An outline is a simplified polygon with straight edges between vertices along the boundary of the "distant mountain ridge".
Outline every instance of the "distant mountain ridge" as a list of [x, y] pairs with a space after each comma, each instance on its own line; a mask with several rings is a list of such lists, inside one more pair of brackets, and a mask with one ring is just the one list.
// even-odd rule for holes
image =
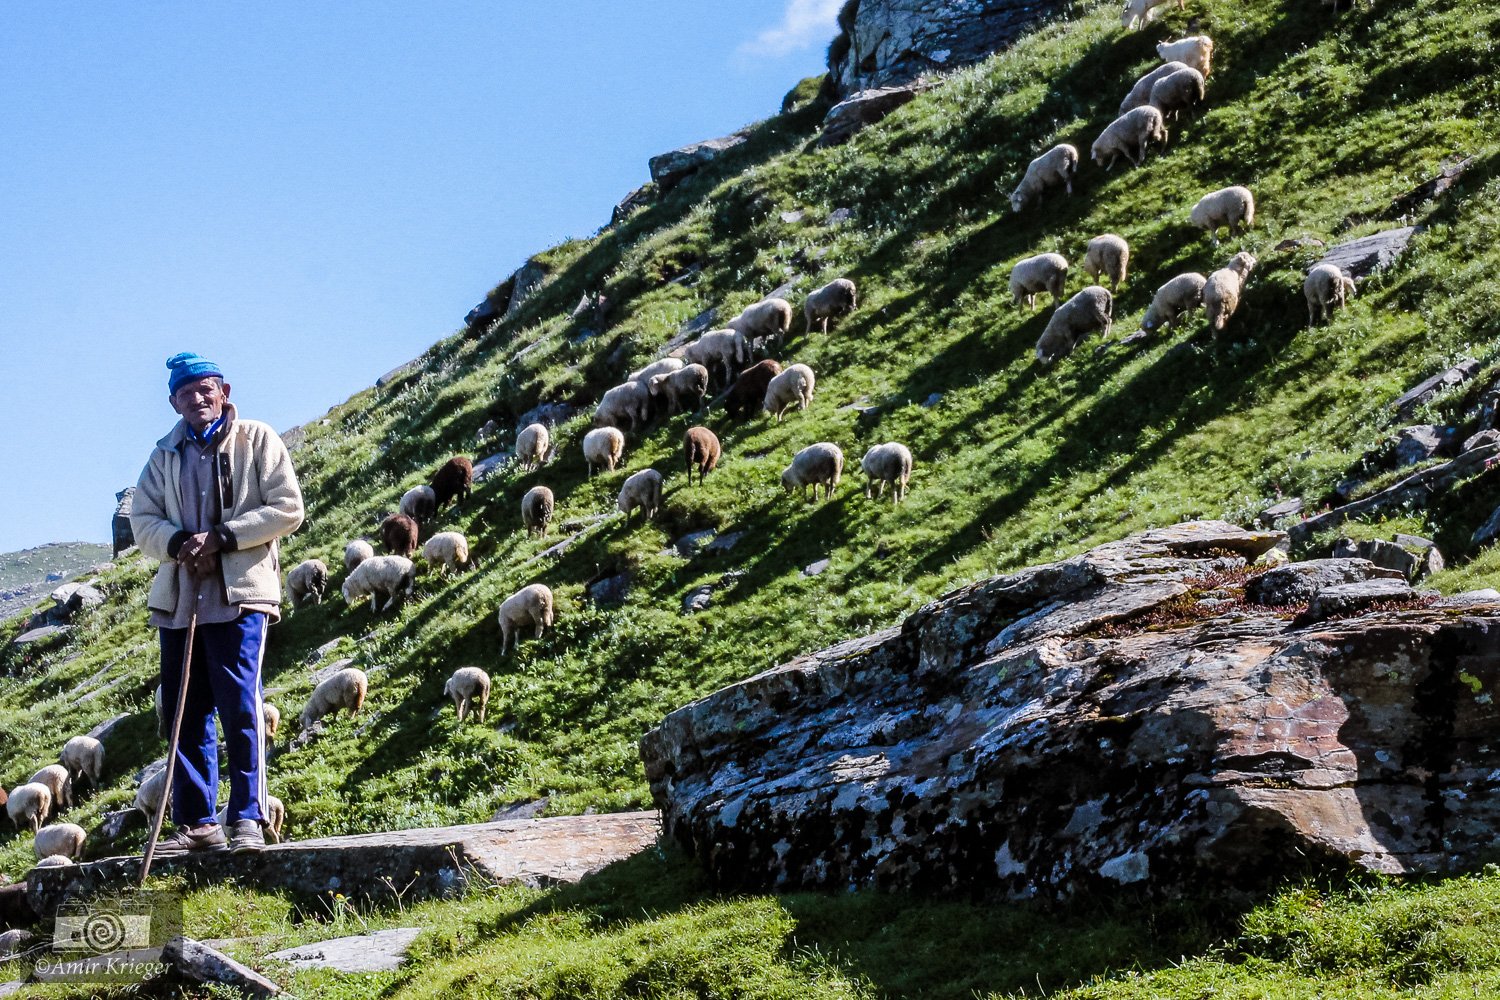
[[56, 543], [0, 554], [0, 621], [5, 621], [31, 608], [59, 584], [101, 563], [109, 563], [111, 555], [110, 546], [100, 543], [68, 542]]

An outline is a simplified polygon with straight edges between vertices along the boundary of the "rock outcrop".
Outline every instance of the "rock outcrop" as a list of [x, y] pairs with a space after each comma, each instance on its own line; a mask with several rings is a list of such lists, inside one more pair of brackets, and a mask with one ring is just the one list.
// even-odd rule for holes
[[1491, 696], [1500, 679], [1500, 604], [1478, 594], [1441, 603], [1352, 560], [1318, 568], [1328, 583], [1311, 594], [1317, 613], [1246, 604], [1247, 565], [1284, 538], [1280, 532], [1246, 531], [1221, 522], [1195, 522], [1147, 532], [1073, 558], [967, 586], [916, 612], [901, 625], [804, 656], [710, 695], [672, 713], [642, 740], [642, 754], [666, 832], [702, 861], [719, 882], [736, 887], [887, 886], [942, 890], [996, 887], [1016, 897], [1056, 897], [1132, 883], [1166, 893], [1202, 880], [1248, 886], [1306, 869], [1359, 868], [1387, 872], [1451, 872], [1485, 859], [1500, 815], [1500, 715]]
[[830, 49], [829, 75], [839, 97], [863, 90], [903, 84], [925, 73], [956, 68], [979, 60], [1012, 44], [1022, 33], [1040, 21], [1068, 7], [1062, 0], [859, 0], [846, 6], [840, 17], [842, 32]]

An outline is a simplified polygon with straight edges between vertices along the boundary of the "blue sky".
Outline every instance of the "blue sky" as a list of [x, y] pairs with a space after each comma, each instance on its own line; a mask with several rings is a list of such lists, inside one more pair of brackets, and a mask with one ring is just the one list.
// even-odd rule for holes
[[222, 363], [242, 413], [284, 429], [317, 416], [456, 329], [485, 292], [532, 253], [603, 225], [615, 201], [646, 180], [649, 156], [769, 116], [798, 79], [820, 72], [839, 0], [638, 0], [634, 2], [368, 2], [357, 4], [54, 3], [13, 0], [0, 9], [0, 456], [0, 552], [55, 541], [106, 539], [115, 490], [134, 483], [152, 445], [176, 420], [165, 400], [165, 357], [188, 348]]

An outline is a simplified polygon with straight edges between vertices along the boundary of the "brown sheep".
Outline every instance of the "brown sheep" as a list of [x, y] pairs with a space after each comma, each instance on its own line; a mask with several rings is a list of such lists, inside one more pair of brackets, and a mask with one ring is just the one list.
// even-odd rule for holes
[[695, 466], [698, 471], [700, 486], [706, 473], [713, 470], [716, 466], [721, 454], [721, 444], [716, 435], [705, 426], [693, 426], [686, 431], [683, 441], [688, 473], [690, 482]]
[[380, 530], [382, 542], [387, 552], [408, 558], [418, 545], [418, 525], [415, 520], [405, 514], [394, 514], [389, 516], [382, 522]]
[[463, 456], [457, 456], [452, 458], [437, 470], [430, 484], [435, 496], [434, 501], [434, 510], [440, 510], [452, 500], [456, 505], [469, 497], [473, 480], [473, 467], [470, 459]]
[[725, 406], [730, 418], [738, 420], [750, 418], [761, 412], [767, 387], [772, 379], [783, 371], [780, 364], [774, 360], [766, 359], [741, 372], [730, 388], [725, 400]]

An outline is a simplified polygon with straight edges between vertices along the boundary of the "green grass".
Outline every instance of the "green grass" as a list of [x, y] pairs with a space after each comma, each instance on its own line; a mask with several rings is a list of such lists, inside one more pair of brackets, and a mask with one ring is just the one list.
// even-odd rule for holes
[[[332, 408], [294, 455], [309, 503], [309, 524], [284, 547], [285, 564], [315, 556], [337, 565], [344, 541], [364, 533], [492, 416], [506, 424], [538, 402], [574, 402], [582, 413], [556, 429], [558, 460], [536, 473], [501, 472], [441, 525], [466, 532], [483, 568], [458, 578], [425, 577], [400, 613], [378, 617], [335, 598], [274, 628], [265, 670], [272, 697], [291, 719], [312, 687], [311, 652], [331, 639], [372, 676], [368, 711], [293, 752], [282, 743], [269, 775], [294, 837], [487, 819], [502, 804], [547, 795], [551, 814], [648, 806], [636, 740], [669, 709], [805, 651], [888, 624], [956, 585], [1192, 516], [1246, 520], [1280, 495], [1320, 500], [1398, 426], [1388, 404], [1406, 388], [1464, 356], [1500, 363], [1492, 311], [1500, 286], [1499, 76], [1494, 63], [1500, 9], [1479, 0], [1421, 0], [1339, 15], [1299, 0], [1198, 0], [1141, 34], [1121, 34], [1113, 4], [1088, 2], [985, 64], [964, 70], [837, 149], [812, 146], [821, 112], [806, 87], [723, 161], [608, 231], [545, 251], [550, 279], [514, 318], [481, 337], [457, 334], [433, 346], [417, 370]], [[1225, 928], [1142, 932], [1106, 907], [1056, 916], [1051, 947], [992, 954], [1024, 936], [1014, 907], [872, 896], [718, 898], [696, 884], [652, 917], [643, 878], [604, 882], [625, 917], [597, 923], [572, 896], [425, 905], [414, 913], [434, 927], [489, 906], [529, 912], [477, 933], [456, 932], [399, 994], [418, 996], [452, 970], [503, 995], [962, 995], [1077, 986], [1089, 996], [1137, 995], [1221, 976], [1226, 990], [1300, 997], [1319, 976], [1361, 987], [1355, 968], [1308, 969], [1259, 949], [1206, 954]], [[793, 336], [779, 356], [815, 369], [819, 394], [808, 412], [732, 426], [718, 409], [705, 419], [723, 438], [726, 458], [700, 489], [681, 474], [682, 416], [629, 440], [624, 469], [588, 480], [579, 447], [595, 399], [707, 307], [727, 316], [796, 273], [801, 292], [841, 274], [859, 283], [861, 307], [826, 336]], [[131, 560], [104, 579], [110, 598], [65, 645], [0, 655], [0, 780], [11, 787], [54, 756], [66, 738], [120, 712], [139, 741], [107, 762], [105, 788], [68, 816], [88, 828], [133, 798], [132, 774], [161, 751], [150, 712], [156, 653], [142, 605], [150, 567]], [[1218, 42], [1207, 109], [1175, 126], [1170, 149], [1135, 170], [1082, 167], [1073, 195], [1012, 216], [1006, 198], [1028, 159], [1057, 140], [1087, 148], [1161, 38], [1185, 33], [1189, 21]], [[1079, 261], [1088, 238], [1111, 230], [1133, 245], [1132, 274], [1116, 300], [1116, 336], [1042, 371], [1030, 359], [1047, 314], [1016, 310], [1005, 286], [1012, 263], [1046, 249]], [[1426, 229], [1395, 268], [1369, 281], [1332, 324], [1309, 331], [1299, 284], [1313, 252], [1273, 250], [1286, 237], [1340, 240], [1383, 225], [1340, 226], [1348, 215], [1375, 213], [1460, 153], [1478, 161], [1451, 196], [1417, 212]], [[1187, 331], [1122, 348], [1155, 287], [1182, 270], [1210, 271], [1243, 248], [1262, 260], [1226, 336]], [[1490, 585], [1500, 556], [1470, 550], [1469, 535], [1494, 507], [1493, 473], [1484, 473], [1424, 509], [1347, 529], [1358, 537], [1414, 529], [1437, 539], [1452, 567], [1433, 582], [1445, 591]], [[603, 519], [555, 562], [520, 527], [519, 497], [540, 481], [559, 497], [555, 525], [609, 512], [624, 476], [651, 465], [667, 475], [666, 508], [654, 524]], [[780, 492], [777, 474], [798, 448], [821, 439], [841, 444], [851, 475], [831, 503], [804, 504]], [[1185, 220], [1199, 194], [1234, 182], [1251, 186], [1260, 206], [1255, 230], [1216, 249]], [[539, 580], [557, 593], [557, 629], [501, 659], [495, 607], [519, 586]], [[909, 501], [898, 509], [859, 497], [858, 459], [870, 444], [903, 440], [917, 456]], [[473, 662], [495, 678], [488, 725], [458, 728], [440, 693], [452, 669]], [[680, 534], [706, 527], [746, 532], [732, 552], [683, 560], [664, 551]], [[615, 303], [608, 330], [587, 340], [568, 315], [583, 292], [599, 288]], [[617, 571], [632, 578], [623, 607], [594, 608], [584, 584]], [[1467, 385], [1424, 407], [1419, 419], [1457, 421], [1478, 389]], [[30, 838], [0, 832], [0, 871], [20, 875], [30, 860]], [[684, 617], [680, 600], [697, 585], [724, 582], [708, 612]], [[546, 989], [504, 985], [541, 963]], [[932, 961], [915, 963], [911, 941], [932, 941]], [[849, 223], [823, 224], [836, 207], [852, 209]], [[810, 578], [800, 568], [824, 557], [829, 570]], [[309, 995], [345, 996], [335, 981]], [[876, 926], [910, 927], [898, 941]]]

